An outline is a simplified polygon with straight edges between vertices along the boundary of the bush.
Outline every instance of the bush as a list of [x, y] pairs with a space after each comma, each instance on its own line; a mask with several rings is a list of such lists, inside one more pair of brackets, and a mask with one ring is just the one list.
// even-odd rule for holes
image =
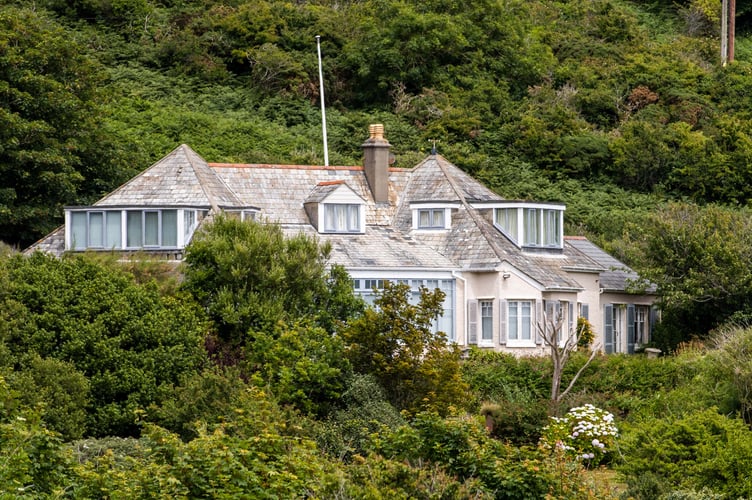
[[630, 425], [624, 425], [621, 443], [623, 462], [617, 469], [629, 479], [652, 474], [658, 489], [665, 491], [708, 488], [714, 492], [721, 493], [730, 498], [750, 497], [752, 493], [752, 479], [747, 475], [752, 463], [752, 433], [741, 419], [729, 418], [719, 414], [716, 409], [712, 408], [676, 418], [667, 417], [650, 419]]
[[612, 414], [590, 404], [584, 406], [573, 408], [562, 418], [551, 417], [551, 423], [544, 429], [541, 441], [545, 448], [550, 449], [559, 448], [565, 451], [571, 458], [582, 461], [589, 466], [597, 465], [602, 463], [607, 454], [614, 450], [618, 433]]

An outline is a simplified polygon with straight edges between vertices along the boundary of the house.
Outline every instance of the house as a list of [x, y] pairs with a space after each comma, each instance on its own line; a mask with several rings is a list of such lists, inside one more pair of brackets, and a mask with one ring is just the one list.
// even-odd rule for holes
[[444, 314], [433, 327], [461, 346], [473, 345], [522, 355], [541, 354], [545, 349], [536, 327], [549, 318], [562, 318], [565, 333], [575, 327], [578, 316], [588, 318], [597, 334], [597, 340], [606, 352], [630, 352], [649, 341], [655, 319], [654, 292], [630, 293], [630, 283], [638, 277], [632, 270], [583, 237], [564, 237], [564, 204], [505, 200], [435, 152], [411, 169], [390, 167], [390, 146], [380, 125], [372, 125], [364, 147], [363, 166], [316, 166], [208, 163], [186, 145], [180, 146], [139, 175], [91, 206], [65, 207], [65, 224], [27, 250], [54, 253], [85, 251], [143, 251], [179, 261], [194, 232], [209, 215], [222, 211], [246, 218], [275, 221], [289, 234], [306, 233], [332, 244], [331, 261], [348, 268], [356, 291], [370, 301], [387, 280], [408, 283], [416, 296], [421, 286], [445, 291]]

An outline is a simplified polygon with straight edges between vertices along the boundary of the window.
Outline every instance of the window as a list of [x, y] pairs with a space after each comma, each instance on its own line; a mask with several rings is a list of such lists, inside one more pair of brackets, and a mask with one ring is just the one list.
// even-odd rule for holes
[[533, 341], [532, 332], [532, 311], [533, 309], [531, 301], [508, 301], [508, 341], [511, 343], [515, 342], [528, 343]]
[[81, 250], [88, 248], [109, 249], [121, 247], [121, 211], [79, 211], [70, 213], [70, 249]]
[[502, 230], [516, 242], [518, 241], [518, 208], [503, 208], [495, 211], [495, 223], [500, 226]]
[[418, 209], [418, 222], [417, 227], [420, 229], [445, 229], [445, 209]]
[[435, 333], [440, 331], [445, 333], [449, 341], [455, 341], [454, 324], [454, 295], [455, 283], [453, 279], [409, 279], [397, 278], [393, 279], [367, 278], [357, 278], [352, 280], [354, 291], [368, 303], [372, 305], [376, 297], [375, 289], [383, 289], [386, 281], [397, 283], [404, 283], [410, 285], [410, 292], [409, 299], [412, 304], [417, 304], [420, 299], [420, 288], [425, 287], [432, 291], [437, 288], [444, 291], [443, 314], [434, 320], [430, 329]]
[[325, 219], [324, 230], [327, 232], [361, 232], [360, 205], [354, 204], [325, 204], [325, 211], [324, 215]]
[[127, 211], [127, 234], [126, 239], [128, 248], [155, 247], [163, 247], [172, 248], [177, 247], [177, 210], [149, 210], [141, 211]]
[[635, 306], [635, 343], [640, 345], [645, 344], [648, 342], [647, 318], [649, 318], [649, 311], [647, 306]]
[[558, 208], [519, 207], [503, 208], [496, 208], [494, 214], [494, 221], [497, 227], [516, 244], [520, 246], [544, 248], [562, 248], [562, 218], [563, 210]]
[[492, 342], [493, 338], [493, 300], [480, 300], [479, 304], [481, 315], [481, 342]]

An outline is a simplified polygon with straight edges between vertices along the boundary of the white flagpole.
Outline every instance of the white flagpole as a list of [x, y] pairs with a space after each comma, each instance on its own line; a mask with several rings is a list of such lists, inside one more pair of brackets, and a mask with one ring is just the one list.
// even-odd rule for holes
[[320, 88], [321, 111], [322, 119], [323, 140], [324, 148], [324, 158], [325, 166], [329, 167], [328, 150], [327, 139], [326, 118], [325, 109], [324, 90], [320, 43], [320, 35], [316, 35], [317, 45]]

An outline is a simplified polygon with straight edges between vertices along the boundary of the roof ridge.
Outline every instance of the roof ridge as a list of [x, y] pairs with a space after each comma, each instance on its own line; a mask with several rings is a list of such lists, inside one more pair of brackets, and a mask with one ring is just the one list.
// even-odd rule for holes
[[[206, 196], [212, 208], [215, 212], [219, 212], [219, 206], [212, 190], [208, 188], [208, 182], [207, 175], [211, 176], [219, 182], [228, 192], [239, 206], [243, 205], [236, 193], [230, 187], [209, 165], [202, 157], [186, 144], [182, 144], [179, 148], [182, 149], [187, 159], [197, 178], [201, 189]], [[202, 163], [197, 164], [195, 160], [197, 157]]]
[[[461, 203], [465, 208], [466, 211], [470, 216], [483, 237], [492, 250], [497, 259], [501, 262], [503, 260], [497, 249], [493, 240], [489, 235], [486, 225], [480, 216], [475, 211], [467, 200], [462, 192], [456, 184], [455, 180], [448, 172], [445, 165], [437, 157], [436, 161], [439, 168], [457, 195]], [[449, 163], [446, 159], [441, 158], [444, 162]]]

